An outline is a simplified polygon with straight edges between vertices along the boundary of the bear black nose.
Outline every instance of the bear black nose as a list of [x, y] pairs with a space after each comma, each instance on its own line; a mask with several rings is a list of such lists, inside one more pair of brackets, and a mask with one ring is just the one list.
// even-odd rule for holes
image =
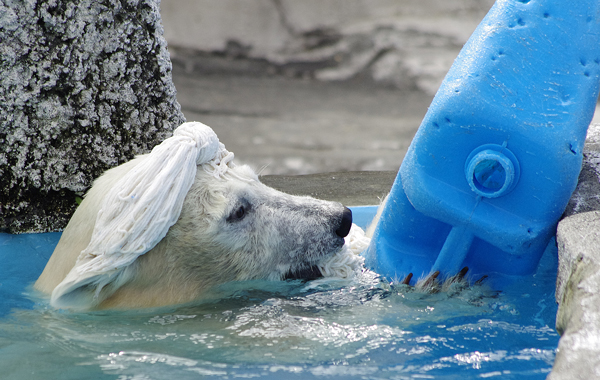
[[338, 229], [335, 231], [338, 236], [343, 238], [347, 236], [350, 231], [352, 224], [352, 212], [349, 208], [345, 207], [344, 206], [344, 211], [343, 211], [341, 223]]

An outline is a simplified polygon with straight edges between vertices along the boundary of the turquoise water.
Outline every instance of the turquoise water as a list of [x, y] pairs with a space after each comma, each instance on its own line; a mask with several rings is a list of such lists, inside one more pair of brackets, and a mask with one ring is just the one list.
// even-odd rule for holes
[[[556, 272], [556, 251], [548, 250], [534, 276], [502, 280], [502, 289], [479, 286], [435, 294], [418, 293], [407, 287], [390, 285], [368, 271], [353, 280], [322, 279], [314, 281], [260, 282], [227, 285], [221, 289], [223, 298], [201, 304], [143, 311], [78, 313], [54, 310], [28, 287], [41, 272], [60, 234], [17, 235], [0, 235], [0, 379], [224, 379], [247, 378], [274, 379], [453, 379], [457, 378], [544, 379], [552, 366], [559, 337], [553, 328], [555, 321], [554, 283]], [[353, 209], [360, 224], [362, 210]]]

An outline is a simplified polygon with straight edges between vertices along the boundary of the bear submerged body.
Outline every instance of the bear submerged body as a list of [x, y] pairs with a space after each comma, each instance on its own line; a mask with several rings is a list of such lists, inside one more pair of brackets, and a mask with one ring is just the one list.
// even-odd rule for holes
[[[35, 284], [35, 288], [46, 294], [52, 294], [51, 304], [56, 307], [85, 309], [104, 308], [134, 308], [153, 307], [185, 303], [204, 298], [212, 287], [227, 282], [259, 279], [278, 280], [314, 275], [316, 266], [323, 260], [340, 251], [352, 225], [351, 211], [338, 203], [318, 200], [310, 197], [294, 196], [280, 192], [261, 183], [253, 170], [247, 166], [233, 166], [220, 176], [215, 176], [199, 167], [184, 200], [178, 218], [158, 244], [125, 265], [103, 272], [85, 274], [81, 264], [83, 252], [89, 245], [103, 200], [116, 183], [150, 156], [144, 155], [108, 171], [96, 181], [66, 227], [58, 244], [45, 269]], [[63, 286], [67, 278], [76, 278], [67, 287]]]

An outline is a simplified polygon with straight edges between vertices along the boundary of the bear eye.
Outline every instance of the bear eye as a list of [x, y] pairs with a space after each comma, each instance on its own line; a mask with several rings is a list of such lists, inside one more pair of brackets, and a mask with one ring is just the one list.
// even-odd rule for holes
[[240, 219], [244, 217], [245, 213], [245, 209], [244, 206], [241, 206], [235, 211], [234, 216], [236, 219]]
[[249, 203], [245, 202], [243, 202], [238, 208], [234, 209], [234, 211], [226, 218], [227, 222], [234, 222], [242, 220], [247, 214], [250, 209], [250, 207]]

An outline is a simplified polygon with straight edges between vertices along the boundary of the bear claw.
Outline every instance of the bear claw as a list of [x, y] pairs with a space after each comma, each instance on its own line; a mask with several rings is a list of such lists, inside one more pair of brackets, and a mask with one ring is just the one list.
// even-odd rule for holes
[[[436, 293], [447, 288], [451, 285], [457, 283], [466, 282], [465, 278], [469, 268], [464, 266], [457, 274], [441, 282], [439, 278], [440, 274], [440, 271], [436, 271], [422, 279], [417, 281], [418, 282], [412, 288], [429, 293]], [[409, 273], [400, 283], [404, 285], [409, 285], [413, 277], [413, 273]], [[479, 287], [488, 276], [484, 275], [472, 284]]]

